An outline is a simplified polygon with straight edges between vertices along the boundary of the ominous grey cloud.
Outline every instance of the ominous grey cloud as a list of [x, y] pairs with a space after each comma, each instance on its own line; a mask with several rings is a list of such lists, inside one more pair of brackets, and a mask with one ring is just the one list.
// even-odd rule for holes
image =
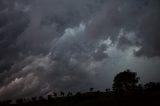
[[29, 22], [29, 18], [27, 14], [22, 10], [16, 9], [16, 5], [14, 9], [15, 2], [13, 1], [8, 2], [4, 0], [1, 0], [0, 6], [1, 4], [0, 17], [0, 47], [1, 51], [0, 53], [0, 57], [1, 63], [0, 61], [1, 68], [0, 66], [1, 72], [6, 69], [10, 67], [11, 64], [12, 66], [13, 61], [14, 61], [19, 58], [18, 57], [19, 54], [18, 53], [20, 49], [16, 43], [16, 41], [20, 34], [22, 34], [27, 26]]
[[[7, 0], [0, 0], [0, 80], [0, 100], [9, 99], [14, 99], [20, 97], [29, 97], [37, 95], [46, 95], [54, 91], [84, 91], [91, 87], [95, 87], [97, 89], [104, 89], [107, 87], [111, 87], [112, 79], [116, 73], [125, 69], [130, 68], [138, 72], [142, 78], [142, 82], [150, 81], [160, 81], [158, 76], [160, 73], [158, 72], [160, 60], [159, 58], [160, 54], [159, 41], [159, 30], [160, 25], [159, 22], [160, 2], [157, 0], [152, 1], [148, 0], [79, 0]], [[150, 57], [147, 59], [142, 56]]]
[[[138, 30], [138, 35], [136, 36], [138, 36], [143, 40], [142, 43], [142, 47], [140, 51], [136, 53], [136, 55], [141, 56], [141, 55], [145, 55], [149, 57], [151, 57], [160, 56], [160, 47], [159, 49], [160, 41], [159, 43], [160, 37], [160, 30], [159, 32], [160, 26], [160, 21], [159, 23], [160, 15], [160, 3], [159, 1], [155, 2], [151, 1], [153, 2], [149, 2], [148, 7], [150, 9], [146, 9], [146, 12], [145, 12], [143, 17], [142, 18], [138, 27], [139, 31]], [[154, 7], [154, 8], [152, 7], [153, 5]]]

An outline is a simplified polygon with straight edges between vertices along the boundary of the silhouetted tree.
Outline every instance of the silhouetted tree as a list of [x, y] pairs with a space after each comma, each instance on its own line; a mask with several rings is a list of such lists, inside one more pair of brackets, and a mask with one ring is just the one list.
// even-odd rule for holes
[[137, 73], [135, 72], [131, 72], [129, 69], [123, 72], [121, 72], [115, 76], [113, 82], [113, 86], [112, 87], [114, 92], [120, 94], [127, 93], [125, 92], [129, 93], [127, 92], [132, 91], [136, 89], [138, 81], [139, 81], [139, 77], [137, 77]]
[[90, 88], [90, 92], [93, 92], [94, 88]]
[[22, 104], [24, 101], [24, 99], [20, 98], [21, 99], [17, 99], [16, 102], [18, 104]]
[[37, 101], [37, 97], [32, 97], [31, 100], [32, 98], [32, 102], [33, 102]]
[[144, 86], [145, 90], [152, 92], [151, 91], [153, 92], [154, 91], [160, 91], [160, 83], [150, 82], [148, 84], [147, 82]]
[[106, 88], [105, 91], [106, 91], [106, 95], [107, 97], [111, 95], [111, 93], [110, 89]]
[[48, 103], [53, 103], [54, 101], [54, 97], [53, 99], [52, 95], [48, 95], [47, 97], [48, 99]]
[[110, 92], [110, 89], [106, 88], [105, 90], [106, 92]]
[[2, 102], [0, 102], [0, 104], [4, 105], [8, 105], [12, 103], [12, 100], [6, 100]]
[[136, 89], [137, 93], [138, 94], [142, 94], [144, 89], [142, 85], [140, 84], [139, 83]]
[[68, 92], [67, 96], [69, 97], [73, 95], [72, 92]]
[[60, 94], [62, 96], [64, 96], [64, 92], [61, 91]]
[[57, 97], [57, 93], [55, 92], [53, 92], [54, 97]]
[[53, 99], [52, 95], [48, 95], [47, 98], [49, 101]]
[[46, 101], [46, 100], [43, 96], [39, 96], [39, 102], [41, 103], [45, 103]]

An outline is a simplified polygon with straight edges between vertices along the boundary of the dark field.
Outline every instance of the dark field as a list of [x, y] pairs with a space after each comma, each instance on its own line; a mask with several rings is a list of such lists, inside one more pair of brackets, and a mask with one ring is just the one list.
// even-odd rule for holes
[[15, 101], [9, 100], [8, 100], [1, 102], [1, 105], [9, 105], [13, 104], [19, 106], [24, 105], [28, 106], [29, 105], [33, 106], [34, 105], [46, 105], [51, 106], [49, 105], [56, 106], [103, 106], [152, 106], [150, 105], [156, 106], [160, 106], [160, 83], [151, 82], [147, 83], [144, 85], [138, 84], [139, 78], [135, 72], [131, 72], [130, 70], [126, 70], [126, 71], [120, 73], [116, 75], [113, 82], [112, 91], [110, 89], [106, 89], [104, 93], [104, 91], [97, 91], [92, 88], [89, 89], [89, 92], [85, 92], [81, 93], [82, 92], [76, 92], [78, 93], [74, 94], [71, 92], [66, 93], [62, 91], [57, 93], [55, 92], [54, 92], [46, 97], [40, 96], [29, 98], [20, 98]]
[[[33, 106], [35, 105], [58, 106], [100, 106], [136, 106], [160, 106], [160, 92], [145, 93], [140, 95], [136, 94], [137, 95], [122, 95], [117, 96], [113, 94], [110, 92], [87, 92], [89, 93], [78, 94], [73, 96], [67, 97], [55, 97], [48, 99], [38, 100], [34, 101], [34, 100], [26, 102], [19, 102], [18, 104], [14, 104], [14, 105], [19, 106], [23, 105], [27, 106], [29, 105]], [[2, 104], [5, 105], [10, 105], [8, 104]]]

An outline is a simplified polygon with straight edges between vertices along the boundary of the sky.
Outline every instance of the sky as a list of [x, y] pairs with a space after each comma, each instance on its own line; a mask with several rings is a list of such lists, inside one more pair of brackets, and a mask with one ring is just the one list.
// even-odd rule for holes
[[113, 79], [116, 74], [127, 69], [137, 73], [140, 78], [140, 83], [144, 84], [151, 81], [158, 82], [160, 81], [160, 36], [160, 0], [0, 0], [0, 100], [10, 99], [14, 99], [22, 97], [29, 97], [41, 95], [45, 96], [54, 91], [56, 92], [63, 91], [68, 92], [86, 91], [91, 87], [95, 88], [95, 90], [102, 90], [112, 87]]

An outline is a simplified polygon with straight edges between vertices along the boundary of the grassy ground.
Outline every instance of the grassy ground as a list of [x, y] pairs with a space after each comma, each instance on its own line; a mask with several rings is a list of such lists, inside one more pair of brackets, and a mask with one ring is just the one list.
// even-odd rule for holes
[[89, 92], [91, 93], [86, 93], [70, 97], [61, 97], [53, 98], [52, 100], [48, 101], [47, 100], [42, 102], [43, 101], [32, 102], [24, 104], [17, 104], [17, 106], [25, 105], [28, 106], [28, 105], [32, 106], [36, 105], [47, 106], [160, 106], [160, 93], [154, 93], [139, 95], [131, 95], [129, 96], [125, 95], [117, 96], [109, 93], [99, 92], [101, 93], [93, 92]]

